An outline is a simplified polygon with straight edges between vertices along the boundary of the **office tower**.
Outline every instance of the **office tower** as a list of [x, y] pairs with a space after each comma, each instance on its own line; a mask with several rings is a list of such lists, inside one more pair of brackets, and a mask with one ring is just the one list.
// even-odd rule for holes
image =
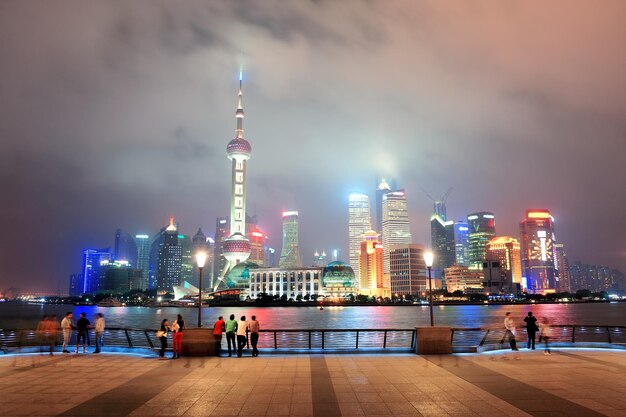
[[193, 271], [195, 263], [195, 259], [192, 252], [193, 248], [192, 238], [188, 235], [178, 234], [178, 242], [181, 247], [181, 273], [179, 282], [182, 284], [186, 281], [190, 281], [193, 276]]
[[554, 243], [555, 253], [555, 273], [557, 284], [556, 292], [571, 292], [571, 280], [569, 264], [568, 258], [562, 243]]
[[226, 259], [223, 255], [223, 241], [229, 236], [230, 228], [228, 220], [228, 217], [218, 217], [216, 220], [216, 225], [214, 243], [213, 260], [213, 274], [214, 282], [220, 282], [215, 280], [220, 277], [222, 272], [226, 266]]
[[390, 249], [390, 275], [391, 293], [394, 295], [416, 295], [423, 291], [428, 291], [426, 266], [424, 258], [424, 246], [417, 244], [405, 244], [403, 245], [393, 245]]
[[273, 267], [276, 265], [276, 261], [275, 256], [276, 258], [276, 251], [274, 248], [267, 246], [264, 247], [265, 255], [266, 267]]
[[78, 273], [74, 274], [71, 274], [69, 280], [69, 284], [68, 288], [69, 296], [73, 297], [80, 296], [83, 292], [84, 283], [84, 278], [82, 273]]
[[469, 268], [482, 269], [482, 261], [486, 260], [486, 248], [487, 244], [491, 238], [495, 237], [496, 233], [495, 228], [495, 217], [493, 213], [487, 212], [477, 212], [468, 215], [467, 219], [469, 228]]
[[[511, 288], [512, 286], [508, 280], [506, 274], [503, 270], [501, 262], [498, 260], [485, 260], [482, 264], [482, 271], [484, 279], [483, 282], [483, 289], [486, 294], [493, 294], [495, 295], [504, 293], [508, 294], [512, 293]], [[517, 294], [521, 292], [518, 291], [513, 291]]]
[[261, 267], [265, 266], [265, 243], [267, 239], [267, 235], [265, 233], [258, 225], [256, 220], [256, 216], [250, 217], [246, 223], [246, 235], [250, 242], [250, 254], [248, 261], [256, 264]]
[[[504, 289], [513, 292], [517, 293], [517, 286], [521, 287], [522, 281], [521, 253], [520, 248], [520, 244], [518, 240], [509, 236], [501, 236], [490, 239], [486, 247], [486, 260], [491, 261], [497, 261], [501, 264], [501, 269], [504, 275]], [[525, 288], [519, 288], [522, 290]]]
[[383, 222], [382, 226], [383, 230], [382, 236], [382, 240], [384, 251], [384, 269], [385, 273], [389, 273], [389, 249], [391, 245], [402, 244], [407, 244], [411, 243], [411, 238], [406, 197], [404, 190], [389, 192], [383, 195], [382, 211], [383, 215]]
[[549, 210], [543, 209], [538, 209], [534, 210], [527, 210], [525, 218], [520, 223], [521, 248], [522, 258], [522, 274], [526, 281], [526, 287], [529, 293], [543, 293], [548, 290], [554, 290], [556, 286], [554, 266], [554, 250], [553, 246], [554, 238], [553, 218]]
[[140, 269], [142, 272], [142, 279], [140, 287], [144, 290], [150, 288], [149, 284], [150, 268], [150, 240], [149, 235], [145, 234], [136, 234], [134, 240], [135, 238], [135, 245], [137, 249], [137, 260], [134, 266], [136, 269]]
[[88, 249], [83, 251], [82, 273], [83, 277], [83, 285], [82, 294], [95, 294], [98, 289], [98, 282], [100, 275], [100, 264], [104, 261], [110, 261], [112, 254], [110, 248], [106, 248], [102, 249]]
[[370, 296], [379, 297], [390, 297], [390, 284], [385, 282], [384, 263], [384, 252], [382, 243], [380, 241], [378, 233], [371, 230], [363, 234], [358, 256], [359, 282], [359, 293]]
[[353, 193], [349, 195], [348, 210], [349, 254], [349, 262], [355, 272], [356, 281], [359, 282], [359, 270], [358, 266], [359, 256], [359, 250], [363, 234], [371, 230], [371, 221], [370, 214], [369, 197], [364, 194]]
[[104, 293], [123, 294], [131, 290], [137, 290], [141, 284], [142, 278], [142, 271], [138, 269], [133, 268], [128, 261], [123, 260], [101, 261], [100, 274], [97, 293]]
[[376, 193], [376, 222], [375, 229], [378, 233], [382, 233], [383, 213], [382, 205], [383, 203], [383, 196], [392, 190], [389, 185], [383, 177], [377, 188]]
[[115, 260], [121, 260], [128, 261], [131, 265], [135, 265], [137, 262], [137, 249], [134, 238], [129, 234], [125, 232], [121, 229], [116, 229], [115, 235], [114, 248], [112, 259]]
[[[436, 278], [441, 278], [444, 269], [453, 265], [456, 263], [455, 230], [453, 221], [447, 221], [439, 214], [436, 213], [431, 216], [431, 245], [434, 256], [433, 273]], [[442, 211], [445, 213], [445, 204]]]
[[456, 221], [454, 224], [455, 255], [456, 265], [469, 266], [469, 227], [467, 222], [463, 221]]
[[226, 276], [226, 273], [237, 264], [246, 261], [250, 255], [250, 243], [245, 235], [246, 209], [246, 186], [247, 162], [251, 155], [251, 146], [249, 142], [243, 138], [243, 122], [244, 114], [242, 102], [242, 74], [240, 73], [238, 100], [236, 115], [237, 126], [236, 131], [236, 138], [230, 141], [227, 146], [227, 153], [228, 157], [232, 162], [232, 178], [230, 218], [230, 235], [223, 241], [223, 255], [227, 261], [222, 276]]
[[195, 287], [199, 288], [199, 270], [196, 262], [195, 261], [195, 255], [201, 251], [208, 255], [203, 270], [203, 283], [202, 288], [211, 288], [211, 272], [213, 267], [212, 262], [213, 254], [208, 240], [200, 228], [198, 230], [191, 240], [192, 244], [191, 255], [192, 253], [193, 264], [191, 278], [187, 281]]
[[313, 257], [313, 266], [318, 267], [323, 267], [327, 265], [328, 263], [328, 258], [326, 252], [323, 250], [320, 254], [320, 252], [316, 250]]
[[464, 266], [456, 265], [445, 269], [445, 276], [446, 288], [448, 292], [453, 293], [457, 291], [461, 291], [465, 294], [476, 293], [483, 293], [483, 272], [474, 270]]
[[151, 276], [152, 281], [151, 286], [160, 291], [171, 291], [173, 287], [181, 284], [181, 279], [182, 257], [183, 253], [181, 245], [178, 238], [178, 227], [174, 224], [174, 220], [172, 217], [168, 226], [161, 229], [154, 239], [151, 246]]
[[279, 260], [279, 268], [300, 268], [302, 265], [299, 251], [298, 230], [298, 211], [286, 211], [282, 213], [283, 227], [283, 240], [280, 259]]

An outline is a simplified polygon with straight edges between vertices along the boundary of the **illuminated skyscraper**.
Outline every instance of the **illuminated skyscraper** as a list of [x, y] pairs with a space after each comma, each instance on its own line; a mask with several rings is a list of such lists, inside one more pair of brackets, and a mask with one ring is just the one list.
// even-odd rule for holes
[[114, 251], [112, 257], [113, 260], [123, 261], [127, 261], [134, 267], [137, 261], [137, 249], [133, 237], [129, 234], [118, 228], [115, 233]]
[[250, 243], [245, 235], [246, 209], [246, 186], [247, 162], [251, 155], [251, 146], [249, 142], [243, 138], [243, 122], [244, 114], [242, 100], [242, 75], [240, 72], [238, 102], [236, 113], [237, 128], [236, 129], [236, 137], [227, 144], [227, 153], [228, 157], [232, 162], [232, 178], [230, 220], [230, 236], [224, 240], [223, 247], [223, 254], [227, 262], [223, 272], [223, 277], [232, 268], [239, 263], [247, 260], [250, 255]]
[[180, 281], [181, 285], [184, 281], [189, 281], [193, 280], [193, 271], [195, 264], [195, 258], [193, 255], [193, 245], [191, 237], [188, 235], [178, 234], [178, 241], [181, 248], [181, 272]]
[[174, 224], [174, 220], [172, 217], [168, 226], [163, 228], [155, 237], [151, 246], [151, 274], [153, 274], [153, 281], [152, 286], [161, 291], [171, 291], [173, 287], [181, 284], [181, 278], [182, 258], [183, 252], [178, 237], [178, 227]]
[[469, 266], [469, 227], [467, 222], [461, 221], [456, 221], [454, 224], [455, 255], [456, 265]]
[[229, 236], [230, 228], [227, 217], [218, 217], [216, 220], [216, 228], [214, 241], [213, 258], [213, 283], [220, 283], [217, 279], [226, 266], [226, 259], [223, 255], [223, 244], [225, 239]]
[[394, 295], [416, 295], [423, 291], [427, 291], [428, 289], [426, 270], [426, 266], [424, 258], [424, 246], [417, 244], [406, 244], [404, 245], [393, 245], [390, 249], [390, 277], [391, 293]]
[[505, 290], [514, 291], [516, 287], [515, 284], [522, 285], [522, 276], [521, 259], [520, 244], [518, 240], [509, 236], [493, 237], [488, 243], [486, 247], [486, 259], [490, 261], [499, 261], [504, 275]]
[[555, 269], [557, 281], [557, 286], [556, 290], [559, 292], [572, 292], [571, 283], [571, 277], [568, 258], [566, 253], [564, 249], [564, 245], [560, 243], [554, 243], [555, 253]]
[[554, 262], [554, 250], [553, 246], [554, 240], [553, 218], [549, 210], [543, 209], [537, 209], [533, 210], [527, 210], [525, 218], [520, 223], [521, 246], [522, 256], [522, 274], [526, 281], [526, 287], [529, 292], [534, 293], [543, 293], [547, 290], [555, 290], [556, 286]]
[[356, 282], [359, 282], [359, 269], [358, 267], [360, 246], [363, 239], [363, 234], [371, 230], [371, 224], [369, 198], [367, 195], [363, 194], [354, 193], [349, 196], [348, 210], [349, 253], [349, 262], [355, 273]]
[[385, 273], [389, 273], [389, 246], [397, 244], [410, 244], [412, 239], [410, 229], [406, 197], [404, 190], [397, 190], [399, 191], [389, 192], [383, 195], [383, 205], [382, 203], [383, 220], [382, 229], [383, 227], [382, 239], [384, 251], [384, 269]]
[[375, 227], [377, 228], [374, 230], [382, 234], [383, 210], [382, 206], [383, 204], [383, 196], [392, 190], [389, 185], [383, 177], [380, 183], [377, 188], [376, 193], [376, 223]]
[[[434, 256], [433, 272], [436, 278], [441, 278], [444, 269], [456, 264], [455, 246], [454, 222], [445, 220], [440, 214], [435, 213], [431, 217], [431, 245]], [[443, 211], [445, 214], [445, 205], [443, 205]]]
[[141, 289], [149, 289], [150, 263], [150, 240], [149, 235], [145, 234], [136, 234], [135, 237], [135, 245], [137, 249], [137, 262], [134, 268], [141, 270], [142, 272]]
[[[200, 228], [199, 229], [192, 239], [192, 248], [191, 250], [192, 260], [195, 260], [195, 254], [202, 252], [206, 253], [207, 255], [203, 272], [203, 288], [211, 288], [211, 278], [213, 266], [213, 249], [208, 240]], [[187, 281], [195, 287], [199, 287], [199, 270], [195, 261], [193, 261], [191, 278]]]
[[486, 248], [488, 241], [496, 236], [495, 223], [495, 217], [493, 213], [487, 212], [476, 212], [468, 215], [467, 219], [469, 228], [469, 267], [475, 269], [482, 269], [482, 262], [486, 260]]
[[371, 296], [380, 297], [378, 296], [386, 297], [390, 296], [390, 284], [385, 282], [384, 265], [384, 251], [377, 232], [370, 230], [362, 235], [362, 239], [359, 250], [358, 257], [358, 266], [360, 273], [359, 293]]
[[298, 234], [298, 211], [286, 211], [282, 213], [283, 225], [283, 242], [279, 264], [279, 268], [301, 268], [302, 266], [299, 249]]
[[248, 217], [248, 221], [246, 224], [246, 234], [250, 242], [251, 253], [248, 261], [254, 263], [260, 267], [266, 266], [265, 257], [265, 244], [267, 237], [263, 230], [257, 225], [256, 216]]
[[82, 292], [84, 294], [95, 294], [98, 289], [98, 283], [100, 275], [100, 266], [102, 262], [110, 261], [112, 256], [110, 248], [106, 248], [104, 249], [88, 249], [83, 251], [83, 262], [82, 269], [83, 283]]

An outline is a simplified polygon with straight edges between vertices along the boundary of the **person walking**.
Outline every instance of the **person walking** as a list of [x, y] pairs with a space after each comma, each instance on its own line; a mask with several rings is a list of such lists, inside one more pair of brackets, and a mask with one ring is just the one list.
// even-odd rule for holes
[[515, 325], [510, 312], [507, 312], [505, 315], [504, 323], [506, 330], [505, 336], [508, 336], [509, 343], [511, 348], [514, 352], [519, 350], [516, 345], [516, 330]]
[[536, 317], [534, 317], [532, 312], [528, 312], [527, 317], [524, 318], [524, 322], [526, 322], [526, 328], [528, 336], [527, 349], [535, 350], [535, 346], [536, 332], [539, 330], [536, 323], [537, 321]]
[[76, 353], [79, 353], [79, 347], [82, 340], [83, 353], [86, 353], [86, 345], [90, 346], [88, 330], [90, 326], [90, 322], [86, 317], [86, 313], [82, 312], [78, 321], [76, 325], [77, 330], [77, 334]]
[[169, 323], [167, 319], [163, 319], [160, 328], [156, 333], [157, 339], [158, 337], [161, 343], [161, 348], [159, 354], [160, 359], [165, 359], [165, 352], [167, 348], [167, 339], [168, 331], [170, 330]]
[[95, 341], [96, 347], [94, 353], [100, 353], [105, 329], [105, 321], [102, 313], [97, 313], [96, 316], [95, 324], [94, 328], [95, 332]]
[[215, 343], [216, 355], [220, 357], [221, 349], [221, 344], [223, 332], [225, 331], [225, 323], [222, 316], [219, 316], [218, 320], [214, 323], [214, 332], [213, 332]]
[[228, 356], [230, 357], [232, 356], [231, 349], [231, 343], [233, 351], [237, 352], [236, 337], [236, 333], [238, 325], [234, 314], [231, 314], [229, 320], [225, 324], [225, 328], [227, 341], [228, 351]]
[[61, 322], [61, 329], [63, 334], [63, 338], [62, 353], [71, 353], [67, 349], [70, 342], [71, 337], [74, 326], [72, 321], [73, 313], [68, 311], [65, 316]]
[[549, 346], [549, 342], [551, 337], [551, 328], [548, 319], [544, 317], [541, 324], [541, 329], [540, 340], [542, 340], [544, 344], [544, 355], [551, 355], [551, 351]]
[[237, 357], [241, 357], [243, 353], [243, 349], [246, 344], [247, 338], [247, 333], [249, 326], [246, 320], [246, 316], [241, 316], [240, 320], [237, 324]]
[[59, 326], [56, 315], [50, 315], [46, 323], [45, 330], [46, 337], [49, 347], [49, 351], [50, 355], [53, 355], [54, 348], [56, 344], [57, 340], [57, 333]]
[[39, 350], [42, 354], [48, 341], [47, 340], [46, 332], [48, 317], [47, 315], [44, 315], [38, 324], [36, 330], [36, 334], [39, 345]]
[[249, 324], [250, 336], [250, 341], [253, 349], [252, 354], [253, 357], [258, 357], [259, 352], [257, 348], [259, 337], [260, 324], [256, 319], [256, 315], [253, 315]]
[[185, 323], [183, 317], [178, 313], [177, 318], [172, 325], [173, 337], [173, 354], [172, 359], [180, 358], [180, 354], [182, 346], [183, 334], [185, 327]]

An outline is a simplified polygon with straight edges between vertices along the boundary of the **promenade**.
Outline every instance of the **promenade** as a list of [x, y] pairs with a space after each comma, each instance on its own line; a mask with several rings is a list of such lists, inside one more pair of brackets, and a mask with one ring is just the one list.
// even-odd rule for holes
[[541, 351], [504, 352], [445, 356], [385, 355], [314, 355], [268, 355], [255, 358], [197, 358], [160, 361], [155, 358], [129, 354], [73, 354], [0, 356], [0, 392], [2, 416], [313, 416], [601, 416], [626, 416], [626, 352], [605, 350], [563, 349], [545, 357]]

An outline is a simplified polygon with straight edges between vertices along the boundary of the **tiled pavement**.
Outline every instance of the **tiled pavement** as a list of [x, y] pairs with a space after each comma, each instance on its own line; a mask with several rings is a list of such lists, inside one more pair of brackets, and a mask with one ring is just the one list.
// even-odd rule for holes
[[626, 416], [626, 352], [590, 350], [563, 350], [547, 356], [534, 352], [419, 357], [411, 355], [295, 355], [234, 358], [198, 358], [161, 361], [157, 359], [123, 354], [38, 356], [34, 355], [0, 357], [0, 416], [58, 415], [69, 416], [321, 416], [500, 416]]

